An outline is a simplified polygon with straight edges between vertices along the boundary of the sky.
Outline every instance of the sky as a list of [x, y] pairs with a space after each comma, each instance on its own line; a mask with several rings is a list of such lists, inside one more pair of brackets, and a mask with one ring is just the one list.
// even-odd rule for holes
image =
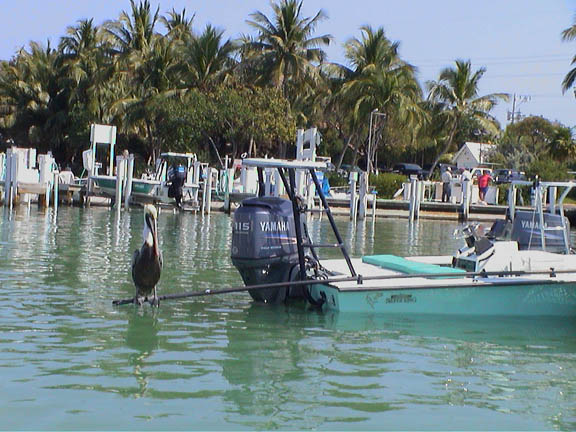
[[[389, 39], [400, 42], [400, 54], [403, 59], [416, 66], [420, 83], [436, 79], [443, 68], [453, 66], [456, 59], [471, 60], [474, 68], [486, 67], [486, 71], [480, 83], [480, 94], [499, 92], [511, 94], [510, 102], [501, 102], [492, 112], [504, 127], [508, 123], [507, 113], [512, 110], [513, 95], [516, 94], [516, 110], [523, 115], [539, 115], [571, 127], [576, 126], [576, 99], [572, 90], [562, 94], [561, 83], [567, 72], [572, 68], [571, 61], [576, 54], [576, 42], [561, 42], [561, 32], [576, 21], [576, 0], [353, 0], [304, 0], [303, 9], [304, 16], [312, 16], [322, 8], [329, 17], [317, 27], [317, 34], [331, 34], [334, 40], [326, 50], [330, 62], [345, 63], [343, 44], [352, 37], [360, 37], [360, 26], [383, 27]], [[45, 42], [49, 40], [54, 47], [68, 27], [81, 19], [93, 18], [96, 25], [117, 18], [121, 12], [130, 8], [130, 0], [0, 0], [0, 59], [9, 59], [22, 47], [27, 47], [30, 41]], [[150, 0], [154, 7], [159, 6], [161, 14], [186, 8], [187, 14], [196, 14], [195, 25], [199, 31], [208, 23], [224, 30], [227, 37], [233, 38], [254, 32], [246, 22], [250, 14], [258, 10], [271, 15], [270, 1], [263, 0]]]

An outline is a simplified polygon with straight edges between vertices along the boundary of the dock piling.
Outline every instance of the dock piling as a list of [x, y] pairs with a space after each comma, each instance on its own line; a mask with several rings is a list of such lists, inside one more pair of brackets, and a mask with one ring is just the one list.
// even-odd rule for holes
[[364, 220], [366, 216], [367, 210], [368, 180], [368, 176], [366, 172], [362, 172], [359, 176], [359, 186], [358, 209], [358, 220]]
[[123, 162], [127, 164], [127, 176], [125, 189], [124, 194], [124, 206], [125, 210], [129, 209], [131, 197], [134, 167], [134, 154], [130, 154], [127, 161]]
[[124, 156], [120, 155], [116, 157], [116, 182], [115, 205], [115, 209], [119, 212], [122, 206], [122, 193], [124, 176], [125, 166], [125, 160]]
[[421, 183], [416, 176], [411, 176], [410, 181], [409, 204], [409, 217], [410, 223], [419, 218], [420, 203], [421, 187]]
[[349, 176], [350, 182], [350, 220], [356, 221], [357, 205], [357, 196], [356, 192], [357, 174], [356, 172], [351, 172]]

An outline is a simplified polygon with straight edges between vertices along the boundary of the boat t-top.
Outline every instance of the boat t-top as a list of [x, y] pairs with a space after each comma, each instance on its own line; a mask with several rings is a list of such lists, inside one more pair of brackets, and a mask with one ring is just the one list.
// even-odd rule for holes
[[[244, 200], [234, 214], [231, 256], [254, 300], [269, 303], [283, 302], [293, 297], [302, 297], [315, 307], [346, 312], [375, 312], [379, 313], [538, 316], [576, 316], [576, 257], [570, 247], [568, 222], [564, 214], [563, 201], [576, 182], [514, 182], [514, 187], [531, 185], [535, 191], [535, 210], [510, 210], [506, 221], [496, 221], [488, 235], [482, 237], [470, 226], [462, 229], [465, 245], [452, 255], [403, 257], [392, 255], [374, 255], [355, 258], [349, 256], [325, 197], [316, 172], [328, 170], [326, 162], [294, 161], [255, 158], [242, 161], [245, 166], [258, 168], [259, 196]], [[305, 215], [309, 210], [299, 195], [298, 173], [314, 186], [323, 211], [327, 215], [335, 239], [333, 243], [312, 243], [306, 226]], [[265, 196], [265, 170], [277, 170], [287, 197]], [[549, 188], [559, 191], [559, 197], [547, 211], [543, 205], [543, 192]], [[338, 248], [343, 256], [339, 259], [320, 260], [319, 255], [322, 248]]]

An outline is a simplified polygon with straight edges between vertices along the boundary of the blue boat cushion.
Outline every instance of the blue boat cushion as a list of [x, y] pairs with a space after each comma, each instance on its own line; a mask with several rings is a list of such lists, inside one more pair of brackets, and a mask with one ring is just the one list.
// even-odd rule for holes
[[454, 273], [462, 273], [466, 270], [450, 267], [445, 267], [433, 264], [421, 263], [405, 259], [405, 258], [393, 255], [372, 255], [361, 258], [363, 262], [381, 267], [387, 269], [396, 271], [407, 274], [431, 274]]

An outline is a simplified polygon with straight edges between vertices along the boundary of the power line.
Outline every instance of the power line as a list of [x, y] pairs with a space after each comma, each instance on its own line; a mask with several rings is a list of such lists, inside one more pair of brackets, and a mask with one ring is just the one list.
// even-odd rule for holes
[[[539, 64], [562, 63], [568, 63], [572, 60], [565, 57], [561, 59], [539, 60], [527, 60], [521, 61], [517, 60], [509, 61], [486, 62], [482, 61], [477, 63], [482, 66], [506, 65], [510, 65], [519, 64], [519, 65], [526, 64]], [[428, 64], [414, 63], [418, 67], [442, 67], [447, 65], [447, 63], [433, 63]]]
[[[487, 57], [474, 57], [474, 61], [491, 61], [514, 60], [535, 60], [542, 59], [540, 60], [553, 59], [564, 59], [569, 55], [565, 54], [546, 54], [544, 55], [520, 56], [509, 56]], [[442, 62], [446, 61], [450, 62], [454, 62], [455, 58], [436, 58], [434, 59], [422, 59], [417, 62], [427, 63], [434, 62]]]

